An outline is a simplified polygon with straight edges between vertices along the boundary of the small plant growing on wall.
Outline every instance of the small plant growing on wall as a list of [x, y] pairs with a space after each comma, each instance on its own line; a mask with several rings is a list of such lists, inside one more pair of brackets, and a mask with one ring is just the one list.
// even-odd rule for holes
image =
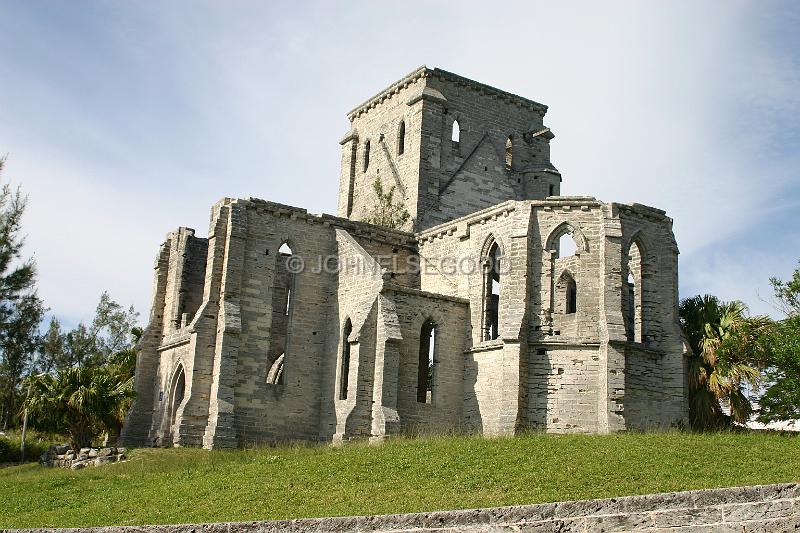
[[375, 192], [375, 202], [371, 211], [364, 221], [373, 224], [382, 226], [393, 229], [399, 229], [409, 221], [411, 217], [403, 202], [401, 201], [394, 202], [394, 194], [397, 187], [393, 186], [387, 191], [384, 191], [381, 181], [377, 178], [373, 183], [373, 189]]

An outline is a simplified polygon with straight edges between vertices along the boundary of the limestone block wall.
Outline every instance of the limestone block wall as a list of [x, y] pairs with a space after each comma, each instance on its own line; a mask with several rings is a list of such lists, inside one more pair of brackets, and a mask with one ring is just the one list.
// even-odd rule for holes
[[[559, 194], [561, 177], [550, 162], [549, 143], [554, 136], [542, 122], [547, 106], [442, 70], [421, 67], [362, 104], [348, 114], [351, 128], [341, 141], [342, 154], [338, 215], [363, 221], [374, 204], [373, 182], [379, 178], [385, 190], [396, 187], [396, 197], [404, 201], [413, 219], [405, 229], [424, 229], [480, 210], [510, 199], [539, 199]], [[453, 125], [457, 121], [458, 139], [453, 141]]]
[[[356, 220], [365, 220], [374, 204], [375, 194], [372, 186], [376, 179], [380, 180], [386, 193], [395, 186], [395, 199], [403, 201], [413, 218], [417, 216], [418, 191], [417, 181], [420, 165], [420, 134], [422, 126], [422, 102], [420, 95], [424, 88], [424, 81], [421, 77], [409, 76], [387, 89], [385, 98], [371, 99], [349, 113], [351, 129], [341, 141], [343, 154], [340, 175], [340, 189], [338, 215]], [[400, 131], [404, 132], [401, 154], [400, 147]], [[410, 222], [405, 230], [413, 227]]]
[[[544, 202], [537, 202], [532, 205], [534, 218], [531, 236], [531, 270], [535, 280], [532, 285], [533, 290], [529, 301], [532, 331], [531, 336], [538, 339], [597, 342], [600, 335], [600, 305], [602, 289], [605, 282], [605, 251], [603, 246], [605, 209], [601, 203], [589, 197], [560, 197]], [[575, 313], [571, 316], [566, 314], [566, 293], [560, 282], [565, 274], [571, 276], [575, 281], [577, 292]], [[576, 250], [574, 256], [560, 257], [559, 240], [564, 236], [572, 239]]]
[[573, 345], [555, 346], [551, 345], [546, 349], [541, 348], [529, 351], [528, 374], [528, 402], [527, 425], [530, 429], [554, 432], [599, 432], [598, 399], [602, 377], [600, 373], [600, 354], [597, 345]]
[[[331, 399], [335, 419], [334, 426], [322, 427], [323, 438], [339, 441], [359, 437], [368, 437], [371, 433], [371, 426], [377, 319], [377, 297], [383, 286], [383, 269], [347, 230], [336, 229], [337, 253], [342, 265], [337, 282], [337, 304], [338, 314], [334, 336], [338, 341], [335, 345], [335, 364], [330, 366], [327, 373], [328, 393]], [[348, 338], [344, 338], [345, 325], [348, 320], [351, 326], [351, 333]], [[349, 359], [344, 358], [345, 349], [349, 349]], [[347, 380], [343, 379], [343, 373], [347, 373]]]
[[[241, 269], [240, 277], [239, 316], [241, 332], [236, 363], [234, 387], [235, 426], [239, 442], [303, 439], [315, 440], [318, 434], [320, 415], [320, 391], [327, 330], [326, 326], [331, 307], [329, 295], [335, 285], [335, 274], [313, 271], [316, 258], [335, 254], [333, 230], [313, 218], [305, 217], [303, 212], [264, 202], [248, 201], [243, 203], [246, 219], [238, 256], [232, 256], [233, 250], [228, 249], [228, 261], [233, 262]], [[279, 351], [283, 356], [282, 383], [269, 383], [267, 377]], [[280, 256], [279, 249], [286, 242], [291, 249], [292, 257]]]
[[[464, 300], [394, 286], [387, 288], [385, 293], [394, 303], [399, 321], [399, 330], [402, 337], [399, 343], [399, 358], [397, 372], [383, 376], [383, 381], [394, 380], [397, 393], [397, 410], [399, 417], [400, 431], [406, 434], [442, 433], [452, 431], [462, 431], [464, 352], [469, 336], [467, 327], [468, 305]], [[432, 388], [425, 403], [419, 401], [418, 389], [423, 327], [426, 321], [431, 321], [434, 325]], [[429, 352], [422, 356], [427, 360]], [[427, 367], [421, 370], [427, 373]]]
[[622, 273], [626, 277], [630, 255], [639, 254], [639, 270], [636, 302], [626, 302], [627, 293], [622, 294], [623, 306], [634, 304], [639, 308], [632, 315], [640, 324], [640, 330], [625, 349], [626, 405], [626, 420], [630, 427], [666, 427], [687, 424], [688, 394], [685, 367], [686, 362], [678, 314], [678, 251], [672, 231], [672, 222], [663, 211], [638, 204], [632, 206], [613, 204], [612, 208], [620, 220], [623, 258]]
[[464, 383], [463, 387], [464, 391], [463, 426], [466, 431], [490, 435], [497, 432], [497, 419], [500, 412], [503, 400], [502, 374], [503, 362], [503, 344], [495, 342], [491, 344], [472, 348], [465, 356]]
[[[423, 191], [438, 190], [436, 195], [428, 193], [420, 210], [420, 228], [425, 228], [472, 213], [510, 199], [539, 199], [559, 194], [560, 176], [550, 162], [549, 145], [552, 133], [542, 124], [547, 106], [472, 81], [436, 68], [427, 79], [427, 86], [442, 94], [445, 101], [439, 104], [431, 103], [425, 117], [431, 124], [424, 128], [423, 149], [436, 146], [434, 139], [441, 139], [441, 150], [430, 149], [423, 152], [421, 178]], [[460, 132], [458, 142], [452, 140], [453, 126], [456, 121]], [[507, 141], [511, 138], [510, 169], [507, 157]]]
[[[527, 242], [528, 217], [524, 211], [518, 211], [516, 202], [508, 202], [447, 224], [440, 225], [419, 235], [419, 252], [423, 265], [420, 282], [422, 290], [464, 298], [470, 301], [471, 345], [483, 343], [484, 322], [482, 301], [485, 294], [485, 279], [484, 262], [492, 243], [497, 242], [505, 259], [509, 260], [512, 241], [520, 237]], [[502, 319], [513, 304], [512, 293], [502, 289], [512, 275], [525, 276], [525, 269], [516, 271], [507, 264], [502, 265], [500, 297], [501, 330], [507, 322]], [[508, 327], [514, 329], [512, 322]], [[512, 335], [516, 337], [518, 329]]]
[[[508, 202], [420, 233], [420, 255], [425, 262], [439, 266], [445, 258], [474, 258], [480, 266], [489, 241], [497, 240], [510, 267], [500, 291], [501, 340], [526, 339], [519, 349], [521, 360], [518, 374], [509, 374], [508, 348], [485, 341], [483, 303], [486, 292], [484, 271], [479, 268], [470, 272], [448, 273], [441, 266], [422, 270], [421, 288], [464, 297], [470, 301], [471, 347], [466, 359], [465, 391], [475, 390], [475, 397], [465, 396], [465, 424], [486, 432], [490, 421], [509, 416], [514, 407], [503, 404], [511, 394], [497, 387], [508, 386], [510, 378], [518, 378], [521, 388], [516, 426], [559, 431], [607, 431], [679, 424], [686, 410], [679, 324], [675, 313], [677, 297], [677, 254], [669, 219], [661, 212], [643, 206], [630, 209], [600, 203], [591, 197], [559, 197], [544, 201]], [[628, 341], [625, 334], [622, 276], [627, 274], [627, 255], [623, 254], [635, 240], [644, 251], [641, 263], [642, 292], [640, 310], [645, 343]], [[558, 242], [563, 235], [575, 241], [576, 255], [561, 258]], [[574, 280], [576, 293], [573, 312], [567, 312], [565, 276]], [[514, 250], [526, 249], [520, 257]]]
[[194, 230], [187, 228], [179, 228], [169, 234], [165, 242], [170, 248], [169, 260], [164, 300], [163, 327], [163, 334], [183, 327], [190, 322], [202, 302], [208, 246], [208, 239], [194, 237]]
[[[509, 201], [413, 235], [334, 217], [309, 215], [304, 210], [257, 200], [224, 200], [213, 207], [209, 239], [197, 239], [185, 228], [171, 234], [159, 254], [151, 323], [142, 340], [137, 386], [142, 391], [125, 432], [144, 443], [231, 446], [254, 441], [379, 438], [396, 434], [455, 430], [502, 436], [530, 428], [561, 432], [599, 432], [680, 424], [686, 412], [683, 358], [677, 318], [677, 254], [669, 219], [652, 207], [607, 205], [586, 197], [556, 198], [539, 201]], [[436, 358], [430, 402], [418, 396], [422, 324], [429, 319], [437, 325]], [[494, 244], [500, 249], [497, 338], [487, 329], [488, 258]], [[562, 234], [574, 240], [577, 252], [561, 258], [558, 241]], [[565, 274], [574, 282], [574, 304], [567, 305]], [[629, 271], [634, 272], [639, 294], [621, 283]], [[280, 358], [281, 380], [269, 379]], [[277, 252], [284, 242], [291, 248], [291, 257]], [[344, 366], [346, 346], [350, 364]]]
[[[421, 272], [421, 285], [424, 290], [465, 298], [469, 303], [468, 349], [465, 355], [463, 424], [466, 429], [490, 435], [511, 434], [523, 427], [527, 400], [527, 366], [524, 362], [527, 354], [526, 328], [522, 325], [527, 323], [528, 263], [530, 211], [524, 203], [506, 202], [494, 207], [433, 228], [420, 234], [420, 256], [429, 267]], [[488, 327], [484, 304], [487, 293], [486, 258], [495, 242], [501, 251], [499, 302], [499, 338], [487, 338]]]
[[[173, 336], [174, 341], [160, 347], [158, 354], [159, 358], [158, 374], [156, 384], [156, 394], [154, 399], [152, 425], [150, 432], [150, 444], [162, 446], [168, 446], [181, 443], [178, 427], [182, 418], [185, 405], [192, 393], [192, 382], [191, 378], [194, 368], [194, 358], [189, 348], [188, 335], [184, 334]], [[188, 444], [187, 440], [185, 435], [182, 444]]]
[[191, 369], [192, 357], [182, 348], [177, 356], [176, 349], [164, 350], [163, 345], [176, 345], [176, 339], [187, 339], [186, 326], [198, 309], [203, 298], [204, 278], [208, 248], [208, 239], [195, 237], [193, 229], [183, 227], [168, 233], [160, 249], [155, 268], [154, 294], [149, 323], [140, 341], [137, 362], [136, 384], [137, 398], [124, 426], [122, 440], [132, 444], [172, 443], [171, 425], [178, 405], [173, 408], [173, 385], [170, 381], [181, 361]]

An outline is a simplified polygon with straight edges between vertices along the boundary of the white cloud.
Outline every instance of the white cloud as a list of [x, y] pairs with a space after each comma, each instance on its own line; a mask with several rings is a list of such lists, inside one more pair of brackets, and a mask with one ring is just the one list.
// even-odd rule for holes
[[[42, 291], [56, 314], [80, 318], [90, 315], [100, 291], [107, 288], [122, 302], [132, 301], [144, 315], [149, 307], [152, 259], [165, 232], [179, 225], [193, 226], [204, 236], [210, 204], [221, 196], [256, 196], [309, 208], [313, 212], [334, 212], [340, 155], [337, 141], [347, 128], [345, 112], [421, 63], [438, 66], [549, 104], [548, 124], [554, 128], [553, 161], [563, 173], [565, 194], [592, 194], [605, 201], [640, 202], [663, 208], [673, 217], [682, 257], [684, 287], [733, 296], [744, 286], [763, 286], [771, 252], [763, 251], [762, 269], [744, 268], [735, 237], [773, 217], [788, 217], [800, 191], [787, 192], [796, 182], [800, 88], [797, 47], [777, 45], [770, 36], [776, 18], [797, 19], [799, 10], [767, 13], [756, 4], [677, 3], [555, 4], [536, 2], [434, 4], [308, 3], [297, 6], [264, 3], [238, 4], [239, 10], [218, 3], [97, 5], [98, 16], [81, 20], [82, 33], [55, 26], [28, 10], [18, 16], [20, 30], [7, 34], [21, 53], [0, 58], [0, 73], [12, 83], [0, 85], [0, 101], [9, 101], [0, 120], [0, 150], [12, 152], [5, 178], [20, 182], [32, 196], [26, 226], [42, 272]], [[781, 234], [765, 235], [781, 250]]]

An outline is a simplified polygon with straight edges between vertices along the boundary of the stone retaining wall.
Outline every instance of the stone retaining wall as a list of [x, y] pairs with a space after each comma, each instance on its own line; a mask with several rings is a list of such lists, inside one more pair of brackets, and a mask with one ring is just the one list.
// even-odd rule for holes
[[[512, 532], [620, 532], [635, 531], [675, 533], [770, 532], [800, 531], [800, 484], [785, 484], [715, 489], [592, 500], [574, 501], [484, 509], [359, 517], [347, 517], [193, 525], [88, 528], [76, 531], [104, 533], [143, 532], [270, 532], [344, 532], [348, 531], [371, 532]], [[41, 529], [29, 531], [56, 531]]]

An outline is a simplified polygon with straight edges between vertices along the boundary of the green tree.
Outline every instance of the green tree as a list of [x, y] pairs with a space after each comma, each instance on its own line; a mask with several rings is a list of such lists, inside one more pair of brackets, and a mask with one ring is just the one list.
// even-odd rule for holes
[[111, 298], [108, 292], [103, 292], [97, 306], [94, 318], [88, 326], [82, 323], [67, 332], [63, 332], [57, 319], [52, 319], [42, 345], [40, 367], [45, 371], [50, 371], [85, 365], [94, 366], [104, 365], [114, 354], [131, 349], [134, 341], [132, 334], [139, 316], [132, 306], [126, 309]]
[[[690, 423], [693, 428], [701, 430], [720, 427], [732, 420], [739, 423], [747, 422], [753, 411], [745, 387], [758, 387], [760, 375], [759, 368], [765, 364], [767, 348], [764, 343], [765, 334], [773, 326], [767, 317], [747, 317], [745, 305], [740, 301], [724, 302], [710, 295], [682, 299], [679, 309], [682, 326], [691, 350], [689, 365], [689, 381]], [[725, 414], [725, 406], [729, 409], [730, 417]]]
[[778, 307], [788, 316], [792, 316], [800, 314], [800, 267], [794, 271], [792, 278], [788, 281], [784, 281], [776, 277], [770, 278], [770, 281], [773, 287]]
[[42, 342], [40, 346], [40, 355], [37, 361], [37, 372], [50, 372], [55, 370], [72, 366], [67, 352], [64, 334], [61, 329], [61, 325], [59, 321], [56, 317], [51, 317], [50, 323], [46, 332], [42, 338]]
[[[21, 234], [21, 223], [27, 201], [19, 189], [12, 190], [9, 184], [3, 184], [0, 190], [0, 405], [2, 409], [2, 425], [5, 429], [14, 423], [13, 417], [16, 412], [22, 376], [30, 366], [39, 341], [38, 328], [45, 310], [36, 292], [36, 266], [33, 259], [23, 257], [24, 238]], [[0, 173], [5, 163], [5, 158], [0, 158]]]
[[134, 395], [133, 384], [133, 377], [123, 380], [109, 367], [73, 367], [57, 371], [53, 374], [42, 374], [28, 378], [32, 393], [25, 402], [32, 416], [49, 421], [59, 428], [68, 432], [70, 436], [70, 444], [74, 450], [90, 446], [102, 432], [113, 433], [121, 410], [130, 402]]
[[373, 189], [375, 193], [375, 202], [368, 216], [364, 221], [373, 224], [382, 226], [393, 229], [400, 229], [409, 221], [411, 217], [402, 201], [394, 202], [395, 186], [391, 187], [388, 192], [384, 191], [381, 181], [377, 177], [373, 183]]
[[786, 318], [778, 322], [765, 341], [770, 347], [770, 361], [764, 373], [764, 381], [767, 385], [765, 392], [759, 401], [760, 406], [759, 421], [766, 423], [778, 421], [800, 420], [800, 268], [797, 268], [788, 282], [775, 278], [770, 279], [778, 305], [786, 314]]
[[[143, 332], [141, 328], [134, 327], [131, 332], [134, 344], [111, 355], [104, 368], [111, 377], [128, 391], [133, 392], [137, 354], [135, 347]], [[133, 393], [121, 398], [108, 412], [103, 421], [104, 426], [107, 433], [109, 444], [115, 444], [121, 432], [125, 417], [130, 409], [134, 398]]]

